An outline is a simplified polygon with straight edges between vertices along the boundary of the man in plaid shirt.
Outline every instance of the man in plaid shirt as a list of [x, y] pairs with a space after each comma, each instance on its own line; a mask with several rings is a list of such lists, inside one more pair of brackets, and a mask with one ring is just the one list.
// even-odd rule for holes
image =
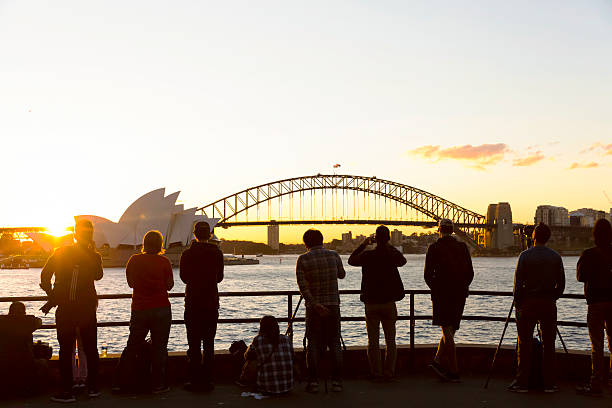
[[340, 257], [336, 252], [323, 248], [323, 237], [320, 231], [311, 228], [304, 234], [303, 241], [309, 251], [298, 258], [296, 268], [297, 283], [306, 305], [306, 336], [308, 341], [307, 352], [308, 383], [306, 391], [314, 393], [318, 392], [318, 367], [321, 356], [329, 346], [331, 352], [332, 376], [332, 391], [342, 391], [341, 373], [342, 363], [342, 354], [340, 342], [340, 301], [338, 291], [338, 279], [344, 278], [346, 274]]

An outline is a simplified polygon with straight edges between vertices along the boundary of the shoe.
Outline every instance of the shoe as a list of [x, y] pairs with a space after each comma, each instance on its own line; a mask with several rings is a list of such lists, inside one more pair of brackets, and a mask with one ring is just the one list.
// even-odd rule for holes
[[553, 385], [549, 386], [545, 386], [543, 391], [546, 393], [555, 393], [559, 391], [559, 387], [556, 385]]
[[100, 396], [101, 394], [101, 392], [96, 388], [92, 388], [88, 390], [88, 397], [91, 398], [95, 398]]
[[520, 385], [515, 379], [507, 388], [507, 391], [518, 393], [526, 393], [529, 391], [528, 388], [525, 387]]
[[584, 384], [584, 385], [576, 387], [576, 393], [580, 395], [591, 396], [600, 396], [604, 393], [603, 392], [601, 388], [595, 388], [590, 384]]
[[334, 392], [342, 392], [343, 390], [343, 386], [341, 381], [335, 380], [336, 381], [332, 381], [331, 387], [331, 391]]
[[450, 381], [450, 379], [447, 375], [446, 371], [443, 369], [441, 365], [434, 361], [429, 365], [429, 366], [441, 380], [446, 381]]
[[76, 402], [76, 399], [74, 395], [69, 392], [62, 392], [60, 393], [55, 395], [51, 397], [51, 401], [55, 402], [64, 403], [71, 403]]
[[447, 377], [449, 382], [454, 383], [459, 383], [461, 382], [460, 377], [458, 373], [447, 373]]
[[155, 387], [152, 391], [153, 394], [160, 394], [165, 393], [170, 391], [170, 389], [168, 386], [164, 385], [162, 385]]
[[306, 387], [306, 392], [314, 394], [318, 393], [319, 389], [319, 384], [316, 382], [309, 382]]

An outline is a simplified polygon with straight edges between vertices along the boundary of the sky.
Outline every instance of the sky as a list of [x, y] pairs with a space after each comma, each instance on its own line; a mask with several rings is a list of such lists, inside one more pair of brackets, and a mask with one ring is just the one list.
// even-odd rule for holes
[[[104, 1], [0, 1], [0, 144], [3, 172], [0, 226], [68, 226], [76, 214], [95, 214], [116, 221], [131, 202], [150, 190], [166, 186], [167, 192], [182, 191], [180, 201], [187, 206], [201, 206], [248, 187], [290, 177], [333, 172], [332, 164], [342, 164], [337, 173], [380, 177], [423, 189], [477, 212], [485, 214], [488, 203], [511, 202], [515, 222], [531, 222], [537, 205], [550, 204], [573, 209], [584, 207], [610, 210], [604, 191], [612, 198], [612, 3], [608, 1], [257, 1]], [[239, 230], [225, 235], [266, 238], [261, 229]]]

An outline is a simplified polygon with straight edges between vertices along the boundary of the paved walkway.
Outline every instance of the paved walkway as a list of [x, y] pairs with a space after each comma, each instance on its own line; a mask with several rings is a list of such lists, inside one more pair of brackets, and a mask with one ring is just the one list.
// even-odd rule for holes
[[[312, 395], [303, 391], [303, 384], [299, 385], [296, 390], [284, 397], [256, 400], [251, 397], [241, 397], [242, 390], [235, 386], [226, 384], [218, 385], [213, 393], [201, 394], [192, 394], [177, 386], [164, 395], [119, 396], [110, 394], [110, 390], [103, 389], [103, 396], [90, 400], [84, 395], [79, 396], [77, 404], [64, 404], [69, 406], [98, 407], [122, 407], [145, 408], [158, 407], [179, 408], [202, 407], [232, 408], [249, 407], [314, 407], [318, 408], [333, 407], [392, 407], [402, 406], [431, 408], [436, 407], [518, 407], [522, 408], [537, 407], [573, 407], [585, 405], [589, 407], [612, 407], [612, 389], [607, 389], [603, 397], [587, 397], [576, 395], [573, 383], [560, 383], [561, 391], [555, 394], [547, 394], [536, 392], [525, 394], [516, 394], [505, 391], [505, 387], [509, 382], [510, 378], [493, 378], [487, 390], [483, 389], [484, 377], [467, 377], [459, 384], [441, 383], [432, 376], [415, 375], [400, 378], [396, 383], [376, 384], [363, 380], [350, 380], [345, 382], [345, 390], [341, 393], [325, 393], [322, 385], [319, 394]], [[64, 405], [49, 402], [49, 395], [28, 400], [0, 401], [0, 407], [59, 407]]]

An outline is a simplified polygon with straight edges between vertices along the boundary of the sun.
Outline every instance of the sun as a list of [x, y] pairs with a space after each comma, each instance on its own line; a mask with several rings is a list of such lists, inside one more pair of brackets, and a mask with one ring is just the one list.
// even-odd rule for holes
[[49, 235], [56, 237], [62, 237], [72, 233], [72, 225], [60, 222], [49, 224], [45, 227], [46, 229], [44, 232]]

